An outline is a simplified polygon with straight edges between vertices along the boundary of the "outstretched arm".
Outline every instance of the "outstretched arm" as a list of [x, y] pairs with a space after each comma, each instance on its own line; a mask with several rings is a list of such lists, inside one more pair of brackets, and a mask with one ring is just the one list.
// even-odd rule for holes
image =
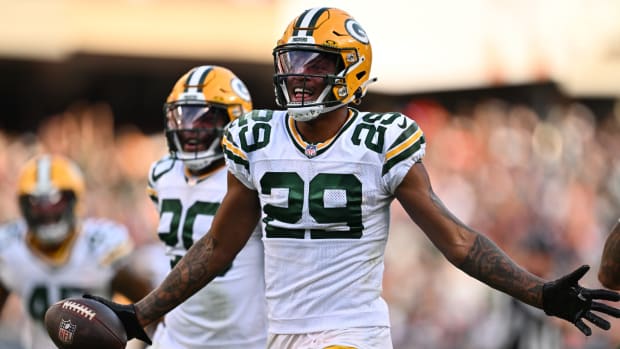
[[397, 190], [396, 197], [413, 220], [425, 233], [433, 243], [446, 257], [450, 262], [471, 276], [530, 305], [542, 308], [542, 288], [544, 280], [525, 270], [518, 265], [500, 249], [491, 240], [464, 224], [449, 211], [433, 191], [425, 168], [422, 163], [416, 163], [411, 169]]
[[155, 321], [188, 298], [208, 283], [230, 264], [248, 240], [260, 217], [260, 206], [257, 193], [244, 185], [229, 172], [228, 177], [227, 193], [217, 212], [209, 232], [192, 246], [187, 253], [172, 270], [161, 285], [140, 301], [135, 304], [135, 309], [138, 320], [143, 326]]
[[618, 221], [607, 238], [604, 247], [603, 253], [601, 259], [601, 263], [598, 275], [599, 281], [606, 287], [612, 289], [620, 289], [620, 221]]
[[607, 300], [616, 301], [620, 300], [620, 294], [606, 290], [592, 290], [581, 287], [578, 282], [590, 267], [584, 266], [557, 280], [549, 282], [538, 277], [519, 266], [488, 238], [467, 226], [450, 213], [433, 191], [426, 171], [422, 163], [415, 163], [396, 191], [397, 198], [409, 215], [450, 262], [471, 276], [498, 290], [502, 291], [523, 302], [544, 310], [546, 314], [556, 316], [571, 322], [587, 335], [591, 335], [591, 329], [584, 323], [583, 318], [603, 329], [610, 329], [610, 323], [592, 312], [597, 311], [620, 318], [620, 310], [594, 300]]

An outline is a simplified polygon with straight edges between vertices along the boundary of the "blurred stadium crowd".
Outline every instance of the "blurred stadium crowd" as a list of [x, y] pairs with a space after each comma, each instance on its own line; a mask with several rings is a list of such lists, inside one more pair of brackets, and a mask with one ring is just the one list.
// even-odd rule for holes
[[[435, 189], [446, 205], [464, 222], [489, 235], [517, 261], [539, 275], [551, 278], [569, 271], [584, 262], [593, 266], [583, 283], [589, 287], [599, 286], [596, 275], [605, 234], [618, 218], [620, 209], [620, 106], [611, 115], [596, 115], [583, 104], [569, 103], [553, 106], [546, 115], [541, 115], [528, 106], [492, 99], [479, 102], [466, 112], [452, 113], [431, 99], [414, 101], [391, 109], [403, 112], [416, 120], [425, 132], [428, 147], [425, 162]], [[447, 349], [553, 348], [578, 349], [610, 348], [620, 343], [619, 323], [612, 324], [612, 332], [596, 331], [587, 339], [571, 326], [566, 326], [524, 306], [468, 277], [449, 264], [406, 217], [398, 205], [394, 203], [390, 238], [387, 249], [384, 294], [391, 307], [394, 343], [397, 349], [422, 348]], [[115, 128], [113, 113], [107, 104], [77, 104], [60, 115], [51, 116], [32, 133], [12, 134], [0, 131], [0, 222], [18, 217], [15, 189], [17, 171], [27, 159], [43, 150], [64, 154], [77, 161], [85, 172], [88, 186], [85, 215], [111, 218], [127, 225], [138, 247], [149, 248], [156, 241], [157, 213], [145, 191], [149, 164], [168, 151], [162, 133], [148, 135], [133, 127]], [[17, 302], [10, 302], [3, 313], [0, 325], [0, 341], [15, 339], [21, 311]], [[141, 261], [155, 273], [165, 272], [150, 254]], [[551, 344], [535, 347], [527, 341]]]

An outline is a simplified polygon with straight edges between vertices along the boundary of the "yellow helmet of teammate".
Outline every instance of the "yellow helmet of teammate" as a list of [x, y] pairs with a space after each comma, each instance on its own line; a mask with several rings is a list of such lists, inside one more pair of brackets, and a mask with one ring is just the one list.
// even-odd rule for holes
[[172, 157], [182, 160], [189, 169], [197, 171], [205, 168], [217, 160], [223, 158], [221, 143], [224, 127], [231, 121], [252, 110], [252, 103], [250, 94], [244, 83], [233, 73], [228, 69], [218, 66], [206, 65], [193, 68], [179, 79], [174, 86], [164, 106], [164, 112], [166, 121], [165, 131], [169, 149]]
[[78, 204], [85, 191], [85, 184], [82, 173], [76, 164], [67, 158], [57, 155], [42, 155], [29, 160], [20, 171], [18, 183], [18, 197], [20, 210], [27, 223], [29, 236], [37, 246], [46, 249], [52, 249], [60, 246], [71, 237], [75, 229]]

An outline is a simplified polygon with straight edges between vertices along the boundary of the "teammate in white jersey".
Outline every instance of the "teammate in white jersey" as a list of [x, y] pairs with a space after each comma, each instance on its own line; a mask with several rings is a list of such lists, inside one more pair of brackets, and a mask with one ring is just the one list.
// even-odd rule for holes
[[205, 285], [230, 263], [249, 238], [257, 221], [262, 221], [265, 250], [265, 273], [270, 349], [353, 348], [364, 349], [391, 348], [388, 309], [381, 293], [385, 246], [389, 229], [389, 206], [396, 197], [412, 219], [451, 263], [475, 278], [522, 301], [573, 323], [588, 336], [592, 332], [583, 319], [607, 330], [610, 323], [592, 312], [597, 311], [619, 317], [620, 310], [601, 303], [596, 299], [619, 300], [620, 294], [612, 291], [584, 289], [577, 283], [587, 270], [587, 265], [555, 281], [546, 281], [521, 268], [485, 236], [462, 223], [447, 210], [433, 191], [423, 161], [425, 142], [422, 131], [414, 121], [401, 113], [371, 113], [357, 111], [349, 106], [360, 102], [367, 89], [372, 59], [370, 41], [359, 23], [344, 11], [333, 8], [314, 8], [305, 11], [289, 24], [274, 50], [275, 70], [274, 82], [278, 101], [286, 111], [257, 110], [234, 121], [226, 133], [223, 144], [229, 170], [227, 192], [207, 235], [196, 243], [158, 288], [130, 308], [106, 301], [111, 308], [124, 316], [124, 325], [129, 333], [135, 333]]
[[108, 220], [91, 218], [79, 219], [79, 209], [85, 188], [81, 172], [73, 162], [61, 156], [42, 155], [30, 160], [24, 167], [19, 176], [18, 199], [23, 218], [0, 226], [0, 310], [11, 292], [20, 297], [27, 320], [22, 336], [24, 349], [55, 348], [43, 324], [44, 314], [50, 305], [64, 298], [75, 297], [88, 293], [110, 296], [116, 291], [135, 301], [147, 294], [151, 287], [150, 281], [136, 274], [126, 262], [134, 246], [124, 225]]
[[[185, 254], [190, 247], [208, 231], [214, 216], [226, 192], [226, 169], [221, 144], [224, 128], [229, 122], [252, 110], [251, 97], [243, 82], [228, 69], [218, 66], [200, 66], [192, 69], [181, 77], [172, 89], [165, 105], [166, 133], [170, 154], [151, 166], [148, 191], [160, 212], [159, 237], [165, 245], [172, 266]], [[153, 339], [153, 348], [198, 349], [235, 349], [239, 348], [265, 349], [267, 335], [263, 267], [263, 248], [259, 225], [234, 261], [207, 286], [165, 316], [164, 322], [159, 325]]]

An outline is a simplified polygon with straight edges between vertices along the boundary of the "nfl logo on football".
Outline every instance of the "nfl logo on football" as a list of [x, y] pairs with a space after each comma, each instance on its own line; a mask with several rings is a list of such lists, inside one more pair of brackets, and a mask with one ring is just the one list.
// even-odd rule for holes
[[305, 155], [309, 158], [316, 156], [317, 150], [317, 149], [316, 145], [312, 144], [308, 144], [305, 149]]
[[76, 328], [76, 324], [72, 324], [70, 320], [66, 320], [66, 321], [61, 319], [58, 335], [60, 340], [64, 343], [70, 344], [73, 340], [73, 336], [75, 332]]

